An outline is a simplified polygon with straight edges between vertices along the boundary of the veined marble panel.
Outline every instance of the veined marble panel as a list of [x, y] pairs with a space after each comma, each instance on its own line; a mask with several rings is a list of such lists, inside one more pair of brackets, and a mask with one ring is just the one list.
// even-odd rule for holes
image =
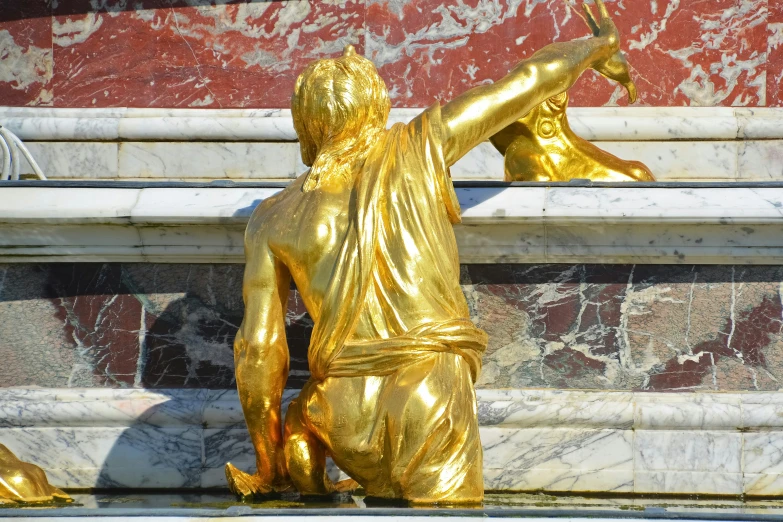
[[[783, 267], [774, 266], [642, 265], [463, 264], [459, 280], [473, 321], [490, 335], [477, 387], [481, 389], [508, 388], [486, 397], [485, 416], [516, 427], [551, 427], [548, 420], [554, 410], [569, 417], [568, 425], [574, 428], [626, 429], [631, 423], [644, 430], [666, 430], [687, 424], [706, 431], [736, 430], [738, 425], [780, 429], [782, 402], [775, 393], [751, 395], [741, 407], [736, 395], [639, 396], [634, 414], [628, 397], [616, 390], [645, 390], [649, 392], [734, 391], [777, 391], [783, 376], [783, 334], [781, 330]], [[199, 388], [230, 389], [234, 387], [233, 341], [242, 318], [242, 264], [62, 263], [0, 264], [0, 386]], [[298, 291], [293, 288], [288, 297], [285, 321], [291, 366], [287, 387], [298, 388], [309, 378], [306, 354], [313, 325]], [[606, 397], [593, 392], [573, 410], [574, 394], [557, 394], [557, 388], [612, 390]], [[518, 388], [542, 388], [534, 393], [515, 394]]]
[[[35, 141], [29, 143], [32, 152], [49, 179], [150, 179], [211, 181], [217, 179], [254, 180], [273, 179], [286, 180], [294, 178], [308, 169], [301, 162], [298, 143], [292, 142], [250, 141], [157, 141], [143, 142]], [[610, 141], [599, 143], [602, 148], [624, 159], [644, 161], [659, 181], [782, 181], [783, 175], [778, 167], [782, 140], [756, 141]], [[504, 180], [504, 157], [487, 141], [472, 150], [451, 167], [452, 178], [464, 180]], [[23, 164], [22, 174], [31, 174], [33, 169]]]
[[[289, 109], [175, 109], [153, 108], [96, 108], [0, 107], [0, 122], [25, 140], [38, 141], [105, 140], [142, 141], [297, 141]], [[783, 138], [778, 122], [783, 118], [783, 109], [769, 108], [693, 107], [573, 107], [568, 109], [568, 117], [572, 127], [577, 134], [590, 141], [632, 141], [771, 139]], [[409, 121], [424, 109], [418, 108], [392, 108], [388, 124]]]
[[[30, 142], [26, 144], [31, 154], [47, 178], [58, 179], [116, 179], [119, 175], [118, 143], [107, 142]], [[32, 168], [25, 160], [21, 166], [21, 174], [33, 174]]]
[[[738, 160], [738, 180], [744, 180], [772, 181], [783, 179], [783, 141], [777, 140], [769, 140], [765, 141], [748, 141], [739, 143]], [[778, 127], [782, 126], [778, 123]]]
[[126, 142], [119, 145], [119, 169], [117, 173], [118, 178], [213, 179], [280, 179], [293, 178], [299, 147], [293, 143], [249, 143], [233, 142], [211, 143], [187, 142]]
[[[565, 185], [546, 187], [460, 187], [456, 190], [461, 203], [463, 223], [455, 228], [462, 263], [524, 262], [529, 263], [641, 263], [776, 264], [783, 261], [783, 221], [779, 207], [783, 204], [783, 188], [743, 186], [717, 188], [694, 185], [680, 188], [638, 187], [578, 187]], [[242, 231], [253, 209], [262, 201], [282, 189], [245, 187], [116, 188], [106, 181], [105, 188], [60, 188], [19, 184], [0, 190], [0, 233], [0, 261], [24, 262], [61, 260], [76, 261], [239, 262], [243, 261]]]
[[[725, 405], [745, 406], [773, 400], [780, 402], [779, 393], [728, 393], [652, 394], [641, 392], [612, 392], [482, 389], [477, 391], [487, 489], [506, 491], [597, 492], [631, 492], [653, 494], [779, 495], [783, 493], [783, 430], [728, 420]], [[20, 388], [0, 390], [0, 440], [24, 459], [43, 466], [54, 483], [63, 487], [164, 488], [225, 487], [223, 466], [228, 460], [249, 471], [254, 467], [254, 456], [235, 390], [128, 390], [30, 389]], [[684, 413], [703, 419], [719, 419], [712, 423], [694, 423]], [[283, 401], [284, 407], [299, 391], [286, 390]], [[600, 406], [605, 404], [610, 412], [602, 415]], [[677, 408], [684, 415], [670, 415]]]
[[[256, 110], [128, 109], [67, 109], [0, 107], [0, 122], [29, 142], [48, 176], [53, 179], [140, 179], [153, 178], [176, 179], [290, 179], [303, 172], [289, 110], [279, 109]], [[781, 137], [778, 123], [783, 117], [783, 109], [605, 107], [601, 108], [575, 108], [569, 113], [575, 132], [622, 158], [640, 160], [648, 165], [660, 181], [704, 180], [781, 180], [776, 152]], [[503, 179], [503, 157], [487, 142], [473, 150], [451, 169], [455, 179]], [[393, 109], [389, 122], [407, 122], [422, 109]]]

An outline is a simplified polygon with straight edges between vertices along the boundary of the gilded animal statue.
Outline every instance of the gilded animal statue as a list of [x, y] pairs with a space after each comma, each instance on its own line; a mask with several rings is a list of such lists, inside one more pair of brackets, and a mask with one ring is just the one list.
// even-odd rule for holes
[[491, 142], [504, 157], [504, 181], [547, 182], [562, 182], [578, 179], [609, 182], [626, 181], [656, 181], [649, 168], [639, 161], [622, 160], [578, 136], [570, 127], [566, 113], [569, 97], [566, 91], [546, 100], [534, 108], [527, 114], [490, 138]]

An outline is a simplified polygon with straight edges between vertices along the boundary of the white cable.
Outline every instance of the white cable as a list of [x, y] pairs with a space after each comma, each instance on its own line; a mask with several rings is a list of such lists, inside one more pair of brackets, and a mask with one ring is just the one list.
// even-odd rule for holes
[[2, 149], [3, 159], [2, 169], [0, 171], [0, 181], [4, 181], [10, 179], [11, 161], [11, 155], [10, 148], [1, 133], [0, 136], [0, 149]]
[[20, 151], [16, 143], [5, 129], [3, 129], [3, 134], [7, 141], [11, 152], [11, 160], [12, 164], [10, 180], [13, 181], [18, 181], [20, 178], [21, 168], [21, 164]]
[[9, 130], [0, 126], [0, 147], [3, 153], [3, 167], [0, 173], [0, 180], [20, 180], [22, 156], [27, 160], [37, 177], [43, 180], [47, 179], [40, 167], [34, 159], [29, 150], [19, 138]]
[[42, 171], [40, 167], [35, 160], [29, 150], [20, 139], [14, 134], [6, 129], [3, 129], [14, 142], [25, 158], [39, 179], [46, 180], [47, 178]]

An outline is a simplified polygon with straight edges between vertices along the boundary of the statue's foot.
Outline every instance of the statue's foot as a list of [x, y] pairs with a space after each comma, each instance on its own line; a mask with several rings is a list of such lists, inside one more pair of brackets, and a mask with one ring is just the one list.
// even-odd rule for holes
[[72, 502], [72, 498], [67, 494], [58, 488], [52, 486], [50, 492], [52, 497], [54, 501], [59, 502], [68, 502], [68, 503]]
[[334, 484], [334, 489], [336, 492], [343, 493], [351, 492], [355, 491], [361, 487], [359, 483], [354, 480], [349, 478], [344, 480], [339, 481]]
[[264, 495], [270, 493], [273, 489], [268, 485], [264, 484], [258, 475], [252, 475], [244, 472], [235, 467], [231, 463], [227, 463], [225, 467], [225, 471], [228, 484], [230, 491], [236, 495], [245, 498], [260, 495]]

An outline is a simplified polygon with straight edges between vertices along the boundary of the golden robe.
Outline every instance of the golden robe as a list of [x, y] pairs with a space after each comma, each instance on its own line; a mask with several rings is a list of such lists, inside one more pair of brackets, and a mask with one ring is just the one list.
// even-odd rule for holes
[[460, 209], [444, 159], [439, 106], [435, 105], [407, 125], [395, 124], [373, 147], [354, 185], [350, 209], [351, 221], [313, 333], [308, 355], [312, 376], [292, 408], [300, 408], [307, 427], [325, 444], [337, 465], [364, 486], [369, 496], [402, 498], [423, 502], [477, 502], [483, 499], [482, 459], [474, 388], [488, 336], [470, 322], [467, 304], [460, 288], [458, 252], [452, 224], [460, 222]]

